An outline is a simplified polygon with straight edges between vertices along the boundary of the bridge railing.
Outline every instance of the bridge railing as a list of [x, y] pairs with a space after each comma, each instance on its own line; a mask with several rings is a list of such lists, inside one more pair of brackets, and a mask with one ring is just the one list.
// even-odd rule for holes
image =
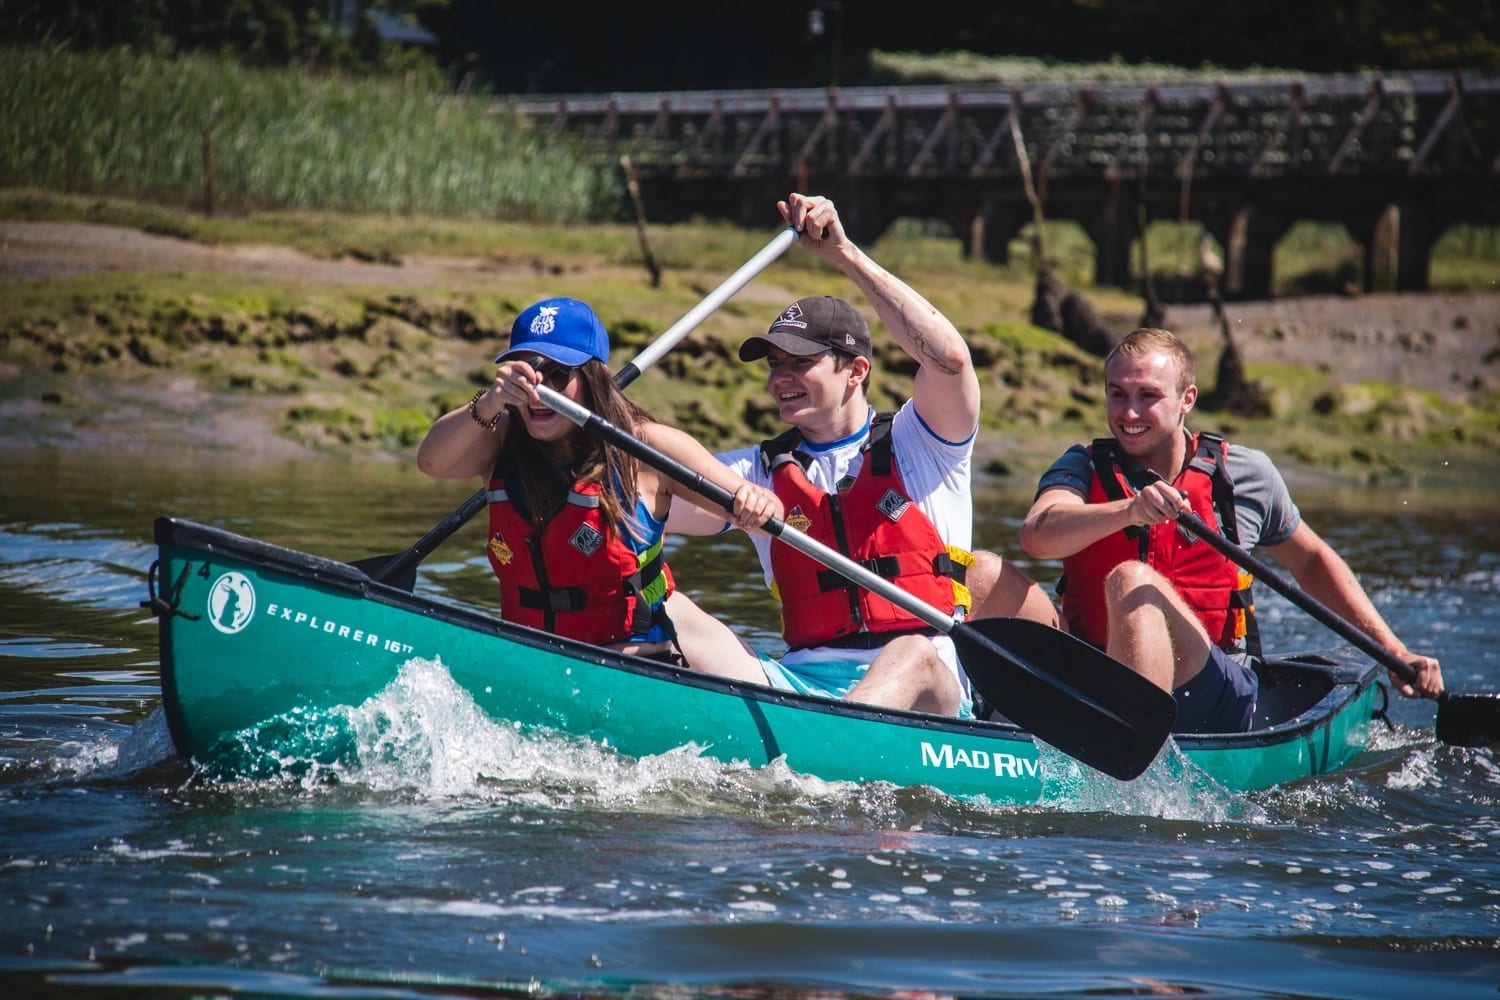
[[1181, 178], [1186, 174], [1257, 177], [1314, 176], [1500, 176], [1500, 74], [1429, 73], [1309, 75], [1222, 82], [1110, 83], [1023, 86], [928, 86], [574, 95], [506, 100], [501, 107], [532, 119], [542, 127], [573, 136], [602, 159], [628, 153], [643, 176], [786, 177], [801, 171], [850, 177], [1008, 178], [1020, 173], [1014, 138], [1018, 133], [1035, 170], [1044, 178]]

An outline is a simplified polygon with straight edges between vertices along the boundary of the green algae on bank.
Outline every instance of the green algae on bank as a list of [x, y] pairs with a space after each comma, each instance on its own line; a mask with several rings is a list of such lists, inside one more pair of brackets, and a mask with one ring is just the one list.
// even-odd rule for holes
[[[87, 416], [101, 381], [143, 388], [164, 376], [188, 376], [223, 406], [252, 405], [268, 413], [267, 430], [320, 452], [408, 457], [432, 418], [458, 405], [491, 375], [490, 353], [504, 338], [515, 310], [552, 287], [546, 280], [512, 279], [488, 291], [387, 292], [375, 287], [165, 272], [86, 275], [0, 285], [5, 317], [0, 322], [0, 404], [12, 409], [23, 399], [50, 401], [33, 419], [66, 421]], [[1402, 385], [1339, 382], [1337, 372], [1297, 366], [1250, 366], [1250, 376], [1268, 386], [1272, 414], [1252, 420], [1214, 411], [1198, 411], [1194, 425], [1223, 431], [1282, 460], [1334, 478], [1368, 482], [1489, 480], [1500, 445], [1500, 394], [1489, 392], [1466, 404]], [[966, 329], [985, 391], [979, 451], [982, 468], [991, 474], [1033, 477], [1066, 445], [1104, 430], [1102, 364], [1059, 336], [1018, 322], [990, 322]], [[766, 304], [734, 302], [670, 354], [632, 390], [644, 405], [716, 448], [758, 438], [777, 428], [761, 377], [735, 360], [733, 347], [763, 326]], [[605, 275], [589, 282], [593, 300], [616, 335], [614, 363], [626, 361], [694, 303], [705, 280], [673, 275], [665, 294], [624, 277]], [[879, 406], [898, 405], [908, 388], [911, 361], [886, 339], [878, 354], [871, 399]], [[153, 422], [147, 411], [132, 416], [140, 434]], [[835, 275], [822, 283], [837, 291]]]
[[[9, 440], [65, 443], [70, 434], [108, 435], [111, 422], [127, 418], [137, 447], [149, 447], [153, 426], [176, 413], [243, 415], [234, 432], [242, 448], [254, 433], [310, 452], [406, 461], [431, 419], [463, 402], [493, 375], [492, 357], [517, 311], [537, 298], [566, 293], [590, 300], [614, 336], [613, 364], [621, 365], [693, 307], [772, 235], [704, 224], [652, 228], [652, 240], [665, 267], [659, 288], [629, 261], [639, 248], [627, 226], [551, 227], [285, 213], [225, 221], [137, 205], [152, 230], [176, 225], [216, 246], [90, 224], [1, 223], [0, 294], [0, 406]], [[1201, 398], [1193, 426], [1218, 430], [1317, 476], [1376, 483], [1492, 479], [1500, 431], [1500, 296], [1472, 292], [1438, 296], [1370, 296], [1230, 304], [1236, 340], [1269, 405], [1269, 414], [1249, 419], [1212, 408], [1214, 370], [1223, 342], [1205, 306], [1170, 305], [1168, 322], [1198, 353]], [[1029, 325], [1030, 275], [957, 258], [951, 244], [897, 227], [871, 254], [930, 298], [967, 337], [984, 392], [977, 466], [991, 476], [1033, 478], [1067, 445], [1105, 432], [1102, 363], [1064, 338]], [[721, 307], [632, 387], [634, 398], [715, 448], [754, 440], [778, 429], [760, 368], [739, 363], [735, 348], [794, 298], [816, 293], [860, 298], [838, 272], [794, 248]], [[92, 213], [140, 224], [127, 203], [17, 193], [0, 191], [0, 214]], [[906, 399], [914, 364], [876, 325], [875, 406], [893, 407]], [[1140, 315], [1140, 299], [1118, 290], [1090, 289], [1087, 296], [1111, 330], [1130, 329]], [[354, 260], [319, 257], [330, 246], [369, 240]], [[459, 257], [416, 257], [447, 239]], [[266, 235], [289, 239], [303, 249], [253, 243]], [[210, 418], [198, 442], [221, 447]]]

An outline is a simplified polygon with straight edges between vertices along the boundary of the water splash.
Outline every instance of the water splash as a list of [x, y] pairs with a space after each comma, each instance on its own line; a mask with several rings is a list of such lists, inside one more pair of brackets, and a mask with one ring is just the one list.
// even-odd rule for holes
[[439, 660], [411, 659], [384, 690], [357, 706], [294, 710], [226, 738], [204, 755], [198, 774], [212, 783], [255, 782], [293, 785], [303, 790], [352, 784], [378, 792], [396, 792], [433, 800], [471, 799], [544, 808], [629, 808], [635, 811], [738, 811], [759, 814], [768, 809], [790, 816], [807, 815], [809, 801], [841, 808], [864, 801], [861, 785], [828, 782], [795, 773], [779, 761], [764, 769], [710, 759], [694, 744], [639, 759], [625, 757], [594, 741], [553, 731], [528, 729], [487, 715]]
[[108, 724], [86, 729], [83, 736], [55, 741], [39, 739], [0, 752], [0, 771], [5, 774], [6, 783], [36, 781], [129, 782], [152, 777], [165, 765], [176, 767], [177, 756], [162, 709], [158, 707], [130, 729]]
[[1133, 781], [1120, 781], [1093, 770], [1053, 748], [1038, 743], [1044, 779], [1039, 804], [1045, 807], [1076, 812], [1094, 812], [1213, 823], [1230, 821], [1256, 823], [1268, 820], [1263, 810], [1245, 796], [1226, 789], [1178, 749], [1175, 742], [1169, 738], [1149, 768]]
[[[627, 809], [637, 813], [750, 815], [796, 826], [861, 820], [884, 828], [937, 829], [971, 827], [978, 817], [1014, 816], [1017, 807], [965, 803], [932, 789], [901, 789], [880, 783], [829, 782], [794, 771], [779, 760], [764, 768], [714, 760], [696, 743], [642, 758], [629, 758], [587, 738], [525, 727], [488, 716], [440, 662], [416, 658], [406, 662], [390, 685], [360, 705], [295, 710], [233, 735], [206, 753], [198, 774], [214, 783], [254, 781], [293, 785], [302, 790], [349, 785], [435, 800], [475, 799], [534, 808]], [[1147, 772], [1132, 782], [1115, 781], [1042, 744], [1043, 791], [1036, 807], [1051, 812], [1141, 816], [1159, 819], [1260, 824], [1270, 820], [1253, 800], [1225, 789], [1169, 742]]]

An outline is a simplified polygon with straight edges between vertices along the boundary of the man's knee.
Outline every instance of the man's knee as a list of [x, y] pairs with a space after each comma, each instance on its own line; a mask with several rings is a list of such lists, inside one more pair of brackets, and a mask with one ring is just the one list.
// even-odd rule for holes
[[974, 561], [965, 574], [965, 583], [970, 592], [974, 609], [987, 603], [998, 586], [1004, 563], [998, 554], [985, 550], [975, 550], [972, 554]]
[[1059, 623], [1055, 606], [1043, 588], [1010, 562], [987, 550], [976, 550], [975, 563], [969, 570], [969, 587], [973, 600], [970, 612], [970, 618], [997, 617], [1025, 617], [1056, 627]]
[[924, 636], [915, 634], [897, 636], [885, 644], [878, 659], [882, 660], [888, 658], [910, 664], [920, 663], [924, 666], [930, 661], [938, 664], [942, 663], [930, 640]]
[[1106, 575], [1104, 581], [1104, 594], [1111, 606], [1149, 598], [1160, 598], [1164, 592], [1164, 578], [1147, 564], [1136, 560], [1128, 560], [1113, 567]]
[[945, 677], [950, 675], [948, 669], [929, 638], [916, 634], [900, 636], [886, 643], [881, 653], [872, 664], [872, 669], [878, 665], [882, 670], [898, 670], [909, 679], [918, 681], [921, 688], [932, 689]]
[[894, 681], [914, 695], [912, 706], [918, 710], [947, 714], [957, 711], [962, 695], [957, 679], [930, 639], [920, 635], [905, 635], [892, 640], [885, 645], [881, 653], [871, 665], [867, 677], [873, 675], [881, 679], [882, 683]]

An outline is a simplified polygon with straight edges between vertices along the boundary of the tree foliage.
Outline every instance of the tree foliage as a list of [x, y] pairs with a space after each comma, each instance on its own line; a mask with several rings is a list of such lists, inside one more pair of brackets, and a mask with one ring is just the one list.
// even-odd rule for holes
[[[23, 0], [0, 0], [0, 39], [89, 49], [126, 45], [162, 55], [229, 54], [250, 65], [303, 65], [344, 69], [389, 68], [395, 60], [452, 68], [451, 75], [502, 92], [813, 86], [869, 83], [869, 51], [935, 53], [967, 50], [986, 56], [1026, 56], [1053, 62], [1123, 62], [1232, 69], [1271, 67], [1317, 72], [1441, 68], [1500, 69], [1500, 0], [1267, 0], [1206, 6], [1199, 0], [1060, 0], [1026, 4], [988, 0], [925, 0], [917, 14], [905, 0], [760, 0], [750, 7], [689, 0], [658, 0], [651, 4], [586, 5], [574, 15], [554, 6], [479, 0]], [[437, 51], [401, 55], [378, 37], [366, 8], [375, 7], [416, 20], [438, 37]]]
[[[168, 56], [196, 53], [230, 55], [247, 65], [278, 66], [293, 64], [348, 68], [378, 68], [399, 57], [394, 47], [382, 43], [363, 0], [85, 0], [0, 0], [0, 35], [16, 43], [44, 43], [82, 50], [126, 46]], [[435, 17], [450, 0], [386, 0], [379, 6], [392, 13], [415, 17]]]
[[1394, 71], [1436, 68], [1500, 69], [1500, 0], [1266, 0], [1205, 6], [1201, 0], [1059, 0], [1027, 4], [992, 0], [924, 0], [917, 12], [907, 0], [760, 0], [751, 7], [707, 4], [697, 0], [659, 0], [649, 5], [600, 5], [581, 19], [564, 18], [545, 6], [496, 3], [492, 0], [454, 0], [441, 19], [448, 61], [473, 50], [494, 90], [506, 92], [546, 92], [850, 85], [872, 82], [867, 57], [872, 50], [934, 53], [966, 50], [988, 56], [1029, 56], [1056, 63], [1123, 62], [1234, 69], [1273, 67], [1311, 72]]

